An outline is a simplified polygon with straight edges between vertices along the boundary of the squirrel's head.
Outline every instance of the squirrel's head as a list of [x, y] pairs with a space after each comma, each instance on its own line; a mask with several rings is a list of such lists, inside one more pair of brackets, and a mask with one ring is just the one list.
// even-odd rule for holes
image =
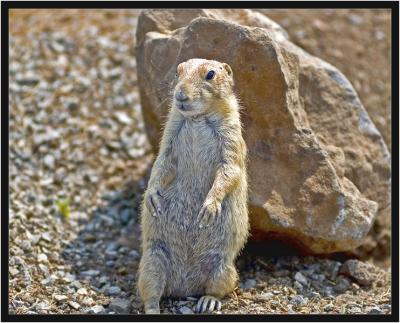
[[193, 116], [209, 112], [218, 105], [218, 100], [222, 102], [233, 95], [233, 73], [231, 67], [227, 64], [212, 60], [198, 59], [191, 59], [178, 65], [176, 75], [176, 85], [173, 94], [173, 106], [184, 115]]

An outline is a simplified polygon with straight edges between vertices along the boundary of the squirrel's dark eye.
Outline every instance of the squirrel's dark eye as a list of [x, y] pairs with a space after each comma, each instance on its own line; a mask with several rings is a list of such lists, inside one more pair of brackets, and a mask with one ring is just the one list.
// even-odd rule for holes
[[215, 74], [216, 73], [212, 70], [211, 70], [207, 73], [206, 78], [206, 80], [210, 80], [213, 79], [213, 78]]

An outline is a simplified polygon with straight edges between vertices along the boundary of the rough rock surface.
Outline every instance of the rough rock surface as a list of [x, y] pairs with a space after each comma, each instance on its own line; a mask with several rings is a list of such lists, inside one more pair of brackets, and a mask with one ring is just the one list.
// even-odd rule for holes
[[365, 263], [355, 259], [348, 259], [343, 265], [340, 271], [340, 273], [348, 276], [356, 281], [359, 285], [364, 286], [368, 286], [372, 285], [373, 281], [377, 279], [377, 274], [374, 267], [368, 263]]
[[282, 28], [260, 13], [249, 10], [144, 10], [139, 17], [137, 32], [137, 54], [138, 77], [142, 107], [148, 136], [156, 152], [162, 125], [167, 115], [172, 81], [177, 64], [195, 57], [219, 60], [230, 64], [234, 72], [237, 94], [244, 106], [242, 117], [245, 138], [249, 151], [250, 199], [252, 234], [254, 239], [278, 238], [292, 241], [304, 250], [316, 253], [327, 253], [353, 250], [362, 243], [377, 216], [379, 221], [390, 225], [390, 155], [379, 132], [369, 118], [350, 83], [337, 69], [325, 62], [308, 54], [290, 42], [286, 33]]

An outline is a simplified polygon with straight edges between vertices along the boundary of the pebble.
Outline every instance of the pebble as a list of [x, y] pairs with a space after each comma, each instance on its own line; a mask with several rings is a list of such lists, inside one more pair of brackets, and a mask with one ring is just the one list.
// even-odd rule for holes
[[375, 38], [380, 41], [381, 40], [385, 39], [386, 36], [384, 32], [379, 30], [375, 32]]
[[271, 299], [274, 295], [274, 294], [270, 292], [264, 293], [264, 292], [256, 296], [257, 298], [258, 299], [262, 301], [266, 301]]
[[312, 293], [311, 291], [308, 295], [308, 297], [312, 299], [313, 298], [319, 298], [322, 296], [317, 292], [312, 291]]
[[104, 308], [102, 305], [94, 305], [96, 306], [92, 306], [89, 311], [91, 313], [95, 314], [99, 314], [103, 312], [104, 312], [105, 309]]
[[88, 293], [86, 289], [87, 288], [80, 288], [77, 290], [77, 294], [82, 295], [87, 295]]
[[242, 285], [242, 289], [244, 290], [248, 290], [254, 288], [257, 284], [256, 280], [254, 279], [246, 279], [246, 280]]
[[27, 252], [31, 251], [32, 250], [32, 246], [30, 242], [28, 241], [30, 240], [25, 240], [21, 242], [21, 249]]
[[73, 309], [78, 310], [80, 308], [80, 304], [76, 303], [78, 302], [73, 301], [69, 301], [68, 303]]
[[21, 85], [32, 86], [37, 85], [35, 84], [39, 83], [40, 79], [33, 71], [29, 71], [24, 74], [18, 74], [16, 77], [16, 82]]
[[380, 308], [377, 306], [375, 306], [373, 307], [368, 310], [368, 314], [384, 314], [384, 311]]
[[48, 258], [46, 254], [42, 253], [38, 254], [37, 258], [38, 262], [48, 262]]
[[125, 314], [129, 313], [131, 306], [129, 299], [116, 298], [112, 300], [109, 306], [109, 309], [116, 312], [117, 313]]
[[127, 208], [125, 208], [121, 213], [121, 223], [124, 225], [128, 224], [130, 220], [131, 219], [133, 214], [131, 209]]
[[303, 289], [303, 285], [301, 284], [297, 281], [295, 281], [294, 284], [294, 288], [296, 288], [298, 290], [302, 290]]
[[126, 113], [122, 112], [115, 112], [116, 120], [122, 124], [126, 125], [130, 125], [132, 122], [132, 120]]
[[294, 277], [295, 280], [301, 284], [305, 286], [306, 285], [308, 284], [308, 280], [307, 279], [301, 272], [297, 272]]
[[82, 277], [83, 276], [94, 277], [99, 275], [100, 273], [100, 271], [98, 270], [89, 270], [81, 272]]
[[12, 276], [16, 276], [19, 272], [19, 270], [13, 267], [11, 267], [10, 269], [9, 267], [9, 272], [11, 275]]
[[91, 306], [94, 302], [94, 300], [90, 297], [85, 297], [82, 301], [83, 304], [87, 306]]
[[140, 257], [140, 256], [139, 252], [135, 250], [131, 250], [128, 255], [130, 257], [134, 259], [139, 259]]
[[179, 308], [179, 310], [178, 310], [180, 314], [194, 314], [193, 310], [190, 308], [186, 306]]
[[109, 280], [110, 279], [106, 276], [101, 276], [99, 280], [98, 280], [101, 285], [102, 285], [106, 284]]
[[48, 168], [50, 169], [54, 169], [55, 165], [55, 160], [54, 156], [50, 155], [46, 155], [43, 160], [44, 165]]
[[307, 304], [307, 300], [302, 297], [304, 296], [298, 295], [294, 296], [290, 301], [290, 303], [296, 306], [301, 306]]
[[351, 285], [351, 284], [349, 280], [345, 278], [341, 278], [337, 284], [333, 287], [334, 291], [338, 293], [343, 293], [349, 289]]
[[49, 304], [47, 304], [47, 303], [43, 301], [44, 302], [40, 302], [33, 307], [37, 310], [48, 310], [49, 308]]
[[290, 271], [288, 270], [278, 270], [280, 271], [275, 271], [271, 274], [275, 277], [288, 277], [290, 275]]
[[356, 25], [360, 25], [364, 23], [364, 19], [360, 16], [355, 14], [350, 14], [349, 16], [348, 14], [348, 19], [351, 24]]
[[374, 278], [371, 273], [372, 265], [365, 263], [355, 259], [350, 259], [345, 262], [339, 272], [353, 279], [359, 284], [363, 286], [369, 286], [373, 284]]
[[105, 258], [110, 260], [114, 260], [118, 258], [118, 253], [116, 251], [106, 250], [105, 253]]
[[111, 296], [115, 296], [119, 294], [120, 294], [121, 290], [118, 286], [110, 286], [106, 288], [104, 292], [106, 294], [104, 295]]
[[336, 261], [330, 266], [330, 278], [331, 280], [335, 280], [339, 272], [341, 265], [341, 263]]
[[52, 240], [52, 239], [49, 232], [45, 232], [41, 234], [41, 239], [45, 240], [43, 241], [51, 242]]
[[53, 281], [52, 277], [48, 277], [46, 278], [41, 280], [41, 284], [47, 286], [51, 286], [53, 284], [54, 280]]
[[72, 288], [73, 286], [76, 290], [77, 289], [81, 288], [81, 283], [79, 281], [75, 280], [74, 280], [69, 284]]
[[334, 307], [335, 306], [331, 303], [328, 304], [323, 307], [324, 311], [329, 312], [333, 311]]
[[62, 303], [68, 300], [68, 297], [64, 295], [54, 295], [54, 298], [57, 302]]

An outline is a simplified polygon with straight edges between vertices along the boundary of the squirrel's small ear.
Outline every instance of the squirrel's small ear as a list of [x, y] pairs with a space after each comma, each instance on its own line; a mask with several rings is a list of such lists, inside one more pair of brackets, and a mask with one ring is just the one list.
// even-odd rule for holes
[[223, 66], [226, 71], [227, 71], [228, 75], [232, 76], [233, 74], [233, 72], [231, 68], [228, 64], [224, 63], [223, 62]]

